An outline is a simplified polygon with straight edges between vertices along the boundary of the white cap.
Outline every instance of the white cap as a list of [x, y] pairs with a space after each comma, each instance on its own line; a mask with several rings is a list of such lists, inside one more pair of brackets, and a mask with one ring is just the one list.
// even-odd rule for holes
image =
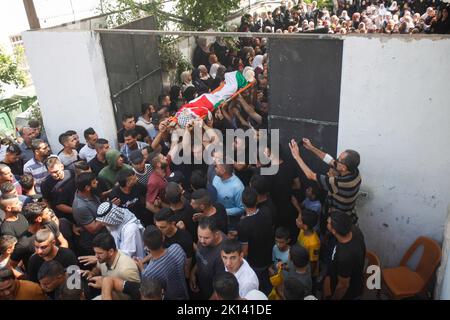
[[247, 300], [268, 300], [267, 296], [265, 294], [258, 290], [255, 289], [250, 291], [246, 294], [244, 298]]

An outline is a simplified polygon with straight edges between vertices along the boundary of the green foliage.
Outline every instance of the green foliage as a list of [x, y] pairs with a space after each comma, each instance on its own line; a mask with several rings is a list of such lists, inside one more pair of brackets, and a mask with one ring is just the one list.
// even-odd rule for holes
[[14, 85], [17, 87], [24, 86], [26, 83], [25, 76], [24, 72], [20, 69], [20, 62], [18, 56], [12, 56], [5, 53], [1, 47], [0, 50], [0, 95], [4, 91], [3, 86], [6, 85]]
[[331, 0], [302, 0], [306, 3], [310, 4], [314, 1], [318, 2], [317, 3], [317, 7], [320, 9], [328, 8], [326, 9], [331, 10], [333, 9], [333, 1]]
[[239, 8], [240, 0], [214, 0], [210, 1], [186, 0], [178, 0], [176, 7], [176, 12], [179, 16], [186, 17], [190, 20], [190, 25], [181, 25], [180, 27], [185, 30], [194, 30], [201, 31], [209, 29], [217, 29], [222, 26], [232, 11]]

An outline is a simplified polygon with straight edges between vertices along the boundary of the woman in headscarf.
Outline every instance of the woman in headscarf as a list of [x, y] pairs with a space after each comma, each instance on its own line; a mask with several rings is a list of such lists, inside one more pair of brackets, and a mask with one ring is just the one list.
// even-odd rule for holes
[[256, 55], [253, 60], [252, 64], [252, 68], [254, 69], [256, 75], [262, 73], [263, 71], [263, 66], [264, 56], [262, 55]]
[[393, 1], [391, 5], [388, 10], [393, 14], [397, 12], [398, 10], [399, 12], [399, 8], [396, 1]]
[[185, 71], [181, 73], [180, 77], [182, 84], [181, 88], [181, 92], [184, 93], [184, 92], [188, 87], [192, 86], [192, 87], [194, 86], [192, 82], [192, 72], [190, 71]]
[[200, 69], [207, 68], [203, 65], [200, 65], [198, 68], [193, 70], [192, 73], [192, 82], [198, 93], [200, 95], [204, 93], [208, 93], [210, 91], [209, 88], [201, 79]]
[[202, 83], [210, 90], [207, 91], [210, 91], [213, 85], [213, 80], [211, 76], [209, 74], [207, 69], [204, 65], [200, 65], [198, 68], [199, 74], [199, 78]]
[[180, 99], [182, 98], [181, 92], [181, 88], [178, 86], [172, 86], [170, 89], [170, 90], [169, 94], [171, 102], [169, 108], [169, 112], [172, 114], [176, 113], [178, 111]]

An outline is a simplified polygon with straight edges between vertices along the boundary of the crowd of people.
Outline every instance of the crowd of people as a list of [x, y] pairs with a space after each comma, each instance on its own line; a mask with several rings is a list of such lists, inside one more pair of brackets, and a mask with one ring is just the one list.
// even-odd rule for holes
[[338, 34], [359, 33], [366, 34], [371, 33], [394, 34], [415, 34], [419, 33], [434, 34], [450, 34], [449, 3], [444, 1], [426, 0], [389, 1], [379, 0], [369, 0], [357, 1], [340, 0], [334, 1], [333, 11], [326, 8], [319, 8], [316, 1], [309, 3], [300, 0], [297, 4], [295, 1], [281, 1], [281, 5], [274, 10], [255, 12], [251, 15], [247, 14], [242, 17], [239, 31], [244, 32], [289, 33], [323, 33]]
[[[314, 146], [310, 139], [298, 137], [287, 146], [265, 145], [264, 156], [277, 170], [275, 175], [260, 174], [267, 162], [249, 152], [250, 140], [259, 141], [258, 129], [268, 129], [267, 55], [265, 39], [244, 37], [231, 45], [220, 38], [210, 45], [199, 37], [193, 60], [194, 69], [181, 74], [182, 82], [159, 96], [157, 104], [143, 103], [141, 115], [125, 114], [117, 135], [118, 149], [113, 148], [114, 143], [98, 136], [94, 127], [83, 131], [84, 145], [76, 132], [70, 129], [59, 136], [60, 150], [51, 150], [39, 122], [33, 120], [20, 130], [21, 141], [5, 141], [0, 169], [0, 299], [175, 299], [246, 299], [251, 300], [278, 299], [355, 299], [362, 296], [364, 288], [365, 241], [356, 223], [355, 203], [361, 182], [359, 170], [360, 156], [355, 150], [346, 150], [336, 159]], [[251, 66], [257, 83], [203, 119], [197, 119], [181, 130], [171, 125], [171, 118], [183, 104], [220, 86], [227, 72], [241, 72]], [[180, 151], [180, 146], [195, 141], [195, 126], [201, 127], [201, 143], [193, 145], [188, 156], [192, 161], [177, 164], [173, 161]], [[330, 165], [327, 173], [313, 172], [303, 160], [303, 154], [308, 152]], [[247, 138], [226, 136], [224, 141], [216, 134], [229, 129], [246, 129], [255, 133]], [[208, 149], [214, 162], [207, 163], [203, 155]], [[229, 143], [231, 138], [232, 153], [220, 148]]]

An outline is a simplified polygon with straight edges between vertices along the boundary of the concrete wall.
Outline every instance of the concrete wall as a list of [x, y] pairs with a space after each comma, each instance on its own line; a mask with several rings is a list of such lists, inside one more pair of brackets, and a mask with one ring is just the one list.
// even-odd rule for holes
[[87, 127], [92, 127], [98, 132], [99, 136], [108, 139], [112, 145], [116, 140], [116, 128], [103, 55], [99, 40], [99, 36], [89, 31], [37, 31], [33, 32], [24, 32], [23, 36], [28, 60], [35, 85], [38, 98], [43, 115], [44, 125], [54, 153], [63, 147], [57, 142], [59, 134], [69, 129], [76, 130], [83, 141], [83, 132]]
[[397, 265], [405, 251], [420, 234], [442, 242], [447, 210], [450, 200], [450, 151], [448, 147], [450, 139], [450, 91], [448, 87], [450, 80], [450, 65], [447, 60], [450, 49], [450, 38], [433, 36], [415, 38], [407, 37], [356, 37], [345, 37], [342, 69], [340, 115], [338, 146], [339, 152], [349, 148], [359, 151], [361, 155], [362, 191], [368, 192], [368, 196], [360, 200], [358, 208], [361, 227], [365, 234], [367, 246], [378, 254], [384, 266]]

